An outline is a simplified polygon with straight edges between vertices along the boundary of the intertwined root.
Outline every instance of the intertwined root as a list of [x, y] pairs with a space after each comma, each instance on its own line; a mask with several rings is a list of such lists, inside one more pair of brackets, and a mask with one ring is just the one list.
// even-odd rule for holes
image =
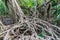
[[[32, 18], [34, 19], [30, 18], [27, 18], [27, 19], [22, 22], [24, 23], [19, 23], [15, 24], [12, 26], [10, 26], [11, 28], [5, 31], [3, 31], [1, 35], [3, 38], [3, 40], [53, 40], [51, 39], [56, 40], [56, 39], [59, 40], [60, 39], [59, 36], [60, 35], [59, 31], [60, 31], [59, 27], [53, 25], [47, 22], [37, 18]], [[45, 33], [43, 39], [41, 36], [37, 36], [42, 32], [44, 32]], [[48, 34], [47, 35], [47, 33], [48, 33]], [[2, 36], [2, 35], [3, 35], [4, 36]]]
[[[60, 28], [49, 23], [38, 18], [33, 17], [31, 18], [27, 18], [22, 11], [18, 4], [16, 0], [10, 0], [10, 1], [13, 5], [14, 12], [20, 17], [19, 20], [19, 22], [12, 25], [7, 26], [1, 25], [2, 27], [1, 26], [2, 32], [0, 34], [0, 38], [2, 38], [4, 40], [60, 40], [59, 36], [60, 34]], [[39, 35], [41, 32], [45, 32], [43, 33], [44, 37], [39, 36]], [[16, 12], [16, 10], [17, 10], [17, 11]], [[2, 23], [1, 22], [1, 24], [2, 24]]]

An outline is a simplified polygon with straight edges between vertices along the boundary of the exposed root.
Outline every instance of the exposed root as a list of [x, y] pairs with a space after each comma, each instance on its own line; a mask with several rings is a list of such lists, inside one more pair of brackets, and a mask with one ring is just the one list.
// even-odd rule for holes
[[[25, 16], [21, 9], [17, 3], [16, 0], [12, 0], [12, 2], [14, 6], [12, 7], [16, 6], [15, 7], [17, 7], [18, 10], [17, 15], [19, 12], [20, 16], [19, 14], [20, 17], [19, 22], [15, 24], [11, 25], [5, 27], [3, 24], [1, 29], [3, 29], [1, 33], [0, 34], [0, 38], [2, 38], [2, 40], [60, 40], [59, 36], [60, 34], [60, 28], [49, 23], [38, 18], [33, 17], [35, 18], [31, 17], [33, 18], [29, 18], [25, 17]], [[39, 36], [39, 34], [42, 32], [44, 32], [44, 37]], [[16, 9], [14, 7], [14, 11], [16, 11]], [[2, 23], [1, 22], [1, 24], [2, 24]]]

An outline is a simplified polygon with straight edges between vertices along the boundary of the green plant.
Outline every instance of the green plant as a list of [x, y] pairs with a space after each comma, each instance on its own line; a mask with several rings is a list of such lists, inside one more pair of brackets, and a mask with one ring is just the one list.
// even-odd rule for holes
[[40, 5], [42, 5], [44, 1], [45, 0], [19, 0], [20, 3], [18, 3], [22, 5], [20, 6], [25, 6], [30, 8], [34, 8], [37, 4], [38, 3]]
[[0, 1], [0, 16], [3, 15], [7, 15], [7, 9], [4, 2], [1, 0]]
[[52, 15], [55, 14], [56, 16], [55, 21], [54, 19], [54, 24], [57, 25], [57, 23], [60, 19], [60, 4], [57, 5], [53, 6], [53, 9], [56, 9], [54, 12], [52, 11], [53, 12]]
[[44, 0], [38, 0], [38, 4], [41, 5], [44, 3]]
[[51, 0], [52, 6], [58, 5], [57, 4], [58, 0]]
[[45, 34], [45, 32], [42, 32], [38, 35], [43, 38], [44, 38]]

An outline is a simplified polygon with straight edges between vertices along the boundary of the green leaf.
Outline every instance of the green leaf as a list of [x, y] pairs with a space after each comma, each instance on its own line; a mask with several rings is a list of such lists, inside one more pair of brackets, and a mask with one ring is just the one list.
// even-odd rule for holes
[[60, 19], [60, 14], [59, 14], [54, 21], [54, 25], [57, 25], [57, 23]]
[[44, 38], [45, 33], [43, 32], [42, 32], [38, 35], [43, 38]]
[[55, 20], [57, 21], [60, 20], [60, 13], [56, 18]]
[[55, 15], [59, 15], [60, 13], [60, 4], [58, 5], [53, 6], [53, 8], [51, 9], [57, 9], [54, 11], [52, 10], [52, 15], [55, 14]]
[[41, 5], [44, 3], [44, 0], [38, 0], [38, 4]]
[[60, 14], [58, 15], [57, 16], [54, 21], [54, 25], [57, 25], [57, 21], [58, 23], [60, 20]]
[[28, 3], [27, 1], [28, 7], [33, 8], [35, 7], [36, 3], [34, 0], [30, 0]]
[[7, 9], [3, 1], [1, 0], [0, 1], [0, 15], [5, 15], [6, 14], [7, 16], [6, 12], [7, 14]]
[[58, 0], [51, 0], [52, 4], [52, 6], [58, 5], [57, 4]]
[[56, 4], [53, 8], [57, 10], [60, 10], [60, 4], [57, 5]]
[[45, 0], [36, 0], [38, 1], [32, 0], [20, 0], [21, 6], [26, 6], [30, 8], [34, 8], [37, 4], [37, 1], [39, 5], [42, 5], [44, 1]]

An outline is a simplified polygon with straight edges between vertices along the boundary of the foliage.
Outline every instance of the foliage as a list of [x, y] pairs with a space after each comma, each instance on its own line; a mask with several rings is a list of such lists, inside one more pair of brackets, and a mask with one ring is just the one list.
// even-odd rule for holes
[[54, 21], [54, 22], [57, 26], [57, 23], [60, 19], [60, 4], [53, 6], [54, 10], [55, 8], [56, 10], [53, 14], [57, 15]]
[[51, 0], [52, 4], [52, 6], [58, 5], [57, 4], [58, 0]]
[[1, 0], [0, 1], [0, 16], [3, 15], [7, 15], [7, 9], [4, 2]]
[[21, 2], [21, 6], [25, 6], [30, 8], [34, 8], [37, 4], [38, 1], [39, 6], [40, 5], [42, 5], [44, 1], [45, 0], [36, 0], [36, 1], [34, 0], [18, 0]]
[[41, 5], [44, 3], [44, 0], [38, 0], [38, 4]]
[[43, 38], [44, 38], [45, 34], [45, 32], [42, 32], [38, 35]]

